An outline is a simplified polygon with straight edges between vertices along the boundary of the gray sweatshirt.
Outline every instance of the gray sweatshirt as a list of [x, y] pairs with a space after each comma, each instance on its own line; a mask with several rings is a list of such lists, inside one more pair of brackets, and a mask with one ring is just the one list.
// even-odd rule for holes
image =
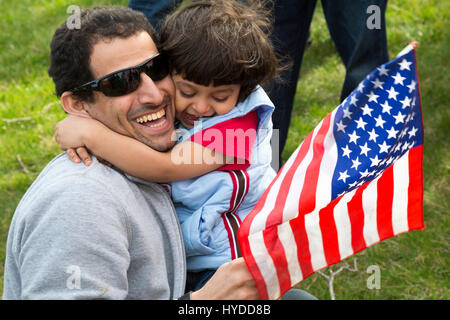
[[3, 299], [175, 299], [183, 295], [186, 276], [186, 267], [184, 247], [178, 220], [170, 198], [161, 186], [128, 176], [99, 163], [95, 158], [91, 166], [73, 163], [62, 153], [51, 161], [28, 190], [17, 207], [9, 230], [5, 266]]

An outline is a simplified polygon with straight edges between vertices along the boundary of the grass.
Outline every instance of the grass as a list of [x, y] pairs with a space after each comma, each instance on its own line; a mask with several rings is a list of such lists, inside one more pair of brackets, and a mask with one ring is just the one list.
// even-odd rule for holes
[[[449, 191], [450, 148], [449, 144], [450, 128], [448, 82], [448, 67], [450, 6], [448, 1], [427, 0], [389, 1], [387, 13], [388, 39], [390, 55], [394, 56], [411, 40], [419, 40], [418, 61], [425, 131], [424, 174], [424, 203], [426, 230], [403, 234], [380, 243], [328, 269], [335, 270], [357, 258], [358, 272], [343, 271], [335, 277], [334, 286], [337, 299], [450, 299], [449, 248]], [[64, 114], [54, 94], [53, 84], [47, 73], [50, 40], [54, 31], [69, 15], [66, 11], [72, 1], [55, 0], [51, 1], [24, 0], [10, 4], [0, 0], [0, 91], [0, 292], [3, 292], [3, 267], [8, 229], [14, 211], [22, 196], [46, 164], [60, 151], [53, 139], [53, 129], [56, 122], [63, 118]], [[344, 77], [345, 70], [330, 38], [321, 9], [318, 3], [311, 29], [312, 46], [305, 53], [287, 144], [283, 154], [285, 160], [319, 121], [337, 105]], [[327, 280], [315, 273], [298, 285], [321, 299], [329, 299]], [[381, 289], [368, 289], [366, 283], [370, 275], [366, 271], [370, 265], [379, 265], [381, 273]], [[84, 0], [77, 3], [83, 8], [95, 5], [126, 5], [128, 1]], [[10, 123], [2, 119], [30, 117], [26, 120]], [[18, 161], [18, 155], [22, 161], [27, 173]], [[324, 269], [325, 275], [331, 270]]]

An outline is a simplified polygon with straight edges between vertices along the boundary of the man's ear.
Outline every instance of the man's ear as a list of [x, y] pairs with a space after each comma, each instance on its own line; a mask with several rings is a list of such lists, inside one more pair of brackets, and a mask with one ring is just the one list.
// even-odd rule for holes
[[87, 118], [91, 118], [91, 117], [87, 111], [88, 107], [89, 107], [87, 102], [79, 100], [78, 98], [69, 91], [65, 91], [61, 96], [61, 103], [64, 110], [69, 114]]

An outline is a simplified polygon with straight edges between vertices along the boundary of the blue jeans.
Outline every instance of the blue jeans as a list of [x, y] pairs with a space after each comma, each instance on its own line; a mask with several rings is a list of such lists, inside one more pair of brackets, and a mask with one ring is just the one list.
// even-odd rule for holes
[[161, 24], [165, 17], [177, 8], [179, 4], [181, 4], [182, 0], [129, 0], [128, 7], [141, 12], [145, 15], [155, 29], [158, 30]]
[[[378, 66], [389, 60], [385, 25], [385, 13], [387, 0], [322, 0], [322, 5], [329, 31], [338, 52], [346, 68], [346, 74], [340, 99], [344, 100], [354, 89], [365, 76]], [[307, 43], [310, 26], [317, 0], [276, 0], [274, 6], [274, 25], [272, 40], [276, 49], [281, 56], [288, 56], [292, 64], [291, 68], [282, 74], [283, 83], [272, 85], [269, 95], [276, 108], [273, 115], [274, 128], [279, 130], [279, 146], [280, 156], [285, 144], [290, 123], [292, 109], [304, 51]], [[381, 29], [367, 29], [366, 21], [370, 15], [366, 12], [369, 5], [377, 5], [380, 9]]]

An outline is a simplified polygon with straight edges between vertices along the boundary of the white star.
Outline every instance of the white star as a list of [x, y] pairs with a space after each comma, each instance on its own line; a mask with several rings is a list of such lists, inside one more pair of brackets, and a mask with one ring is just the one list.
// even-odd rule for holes
[[355, 180], [353, 183], [349, 184], [350, 189], [351, 188], [353, 188], [358, 184], [358, 180]]
[[363, 111], [363, 115], [367, 115], [371, 116], [371, 112], [374, 110], [372, 109], [367, 105], [369, 104], [365, 104], [363, 108], [361, 110]]
[[397, 91], [396, 92], [393, 86], [390, 88], [391, 89], [386, 91], [390, 94], [389, 95], [388, 99], [392, 99], [391, 98], [395, 100], [397, 100], [396, 96], [399, 94]]
[[410, 138], [416, 135], [416, 132], [419, 130], [413, 126], [413, 128], [408, 132], [409, 136], [409, 138]]
[[381, 105], [383, 109], [382, 108], [382, 113], [386, 113], [390, 114], [390, 110], [393, 108], [388, 104], [387, 100], [383, 103], [385, 104], [381, 104]]
[[376, 133], [374, 128], [373, 127], [371, 132], [368, 132], [370, 136], [369, 139], [369, 141], [373, 141], [376, 142], [376, 138], [380, 135], [376, 134]]
[[354, 168], [356, 171], [361, 163], [360, 161], [359, 163], [359, 159], [357, 156], [356, 160], [351, 160], [353, 164], [351, 168]]
[[352, 95], [350, 98], [350, 105], [355, 105], [356, 107], [356, 101], [357, 103], [358, 99], [356, 99], [355, 95]]
[[390, 145], [387, 145], [385, 140], [384, 142], [383, 140], [383, 144], [378, 144], [379, 148], [380, 146], [380, 151], [378, 152], [383, 153], [383, 152], [387, 153], [389, 149]]
[[407, 128], [405, 127], [401, 132], [399, 138], [403, 138], [405, 136], [407, 132]]
[[381, 160], [379, 159], [378, 158], [377, 154], [374, 158], [370, 158], [371, 162], [371, 166], [378, 166], [378, 165]]
[[361, 153], [359, 154], [364, 154], [367, 158], [368, 154], [367, 156], [368, 151], [372, 150], [368, 147], [367, 146], [367, 141], [364, 145], [363, 147], [361, 144], [360, 149], [361, 147]]
[[350, 139], [349, 143], [354, 142], [356, 144], [357, 144], [357, 140], [361, 137], [356, 134], [356, 130], [355, 129], [353, 133], [348, 135]]
[[400, 151], [401, 147], [401, 144], [399, 143], [397, 143], [394, 150], [396, 152]]
[[350, 156], [349, 156], [352, 151], [348, 148], [348, 146], [347, 144], [344, 148], [340, 148], [344, 151], [342, 156], [344, 157], [347, 156], [350, 160]]
[[394, 138], [395, 139], [397, 135], [398, 131], [399, 130], [395, 130], [393, 126], [392, 127], [390, 130], [387, 130], [388, 134], [388, 135], [387, 139], [392, 138]]
[[363, 128], [361, 129], [365, 130], [365, 125], [367, 125], [367, 122], [364, 122], [361, 116], [358, 121], [357, 119], [355, 122], [357, 123], [357, 129], [359, 128]]
[[362, 81], [359, 85], [358, 84], [357, 90], [362, 93], [364, 87], [365, 87]]
[[348, 118], [351, 119], [351, 116], [352, 112], [350, 112], [348, 108], [344, 108], [343, 110], [344, 114], [344, 118]]
[[406, 70], [404, 69], [410, 70], [409, 66], [413, 63], [411, 62], [409, 62], [405, 59], [404, 59], [399, 63], [400, 69], [401, 70]]
[[347, 173], [348, 170], [343, 171], [345, 172], [339, 172], [339, 176], [340, 175], [338, 179], [338, 180], [342, 180], [345, 184], [347, 178], [350, 177]]
[[369, 172], [367, 168], [364, 172], [360, 172], [361, 176], [362, 178], [363, 176], [363, 178], [368, 176], [369, 174]]
[[338, 126], [337, 131], [341, 131], [345, 133], [345, 129], [346, 125], [343, 124], [341, 119], [337, 124], [336, 122], [337, 128]]
[[411, 93], [414, 89], [415, 91], [416, 86], [416, 82], [413, 80], [412, 80], [410, 85], [406, 86], [409, 88], [409, 93]]
[[366, 94], [366, 95], [369, 99], [368, 102], [369, 102], [373, 101], [377, 103], [377, 98], [380, 97], [372, 92], [374, 91], [371, 91], [370, 94]]
[[395, 124], [402, 123], [404, 123], [404, 119], [406, 116], [400, 112], [397, 112], [399, 113], [395, 116], [396, 115], [392, 116], [396, 119]]
[[378, 117], [378, 118], [375, 119], [376, 123], [375, 127], [376, 125], [376, 127], [381, 126], [379, 127], [383, 128], [383, 126], [386, 121], [384, 121], [381, 115], [381, 113]]
[[377, 69], [380, 73], [380, 75], [384, 75], [388, 76], [388, 73], [389, 69], [386, 69], [384, 65], [383, 65], [378, 68]]
[[403, 82], [406, 78], [401, 76], [401, 75], [398, 71], [396, 75], [392, 77], [394, 80], [394, 84], [399, 84], [404, 85]]
[[402, 147], [402, 151], [404, 151], [408, 149], [409, 147], [409, 143], [407, 142], [405, 142]]
[[403, 109], [410, 106], [411, 105], [411, 101], [413, 101], [408, 97], [406, 95], [405, 99], [400, 101], [402, 103], [402, 107]]
[[381, 86], [385, 83], [380, 81], [379, 81], [378, 77], [377, 79], [374, 80], [376, 81], [371, 81], [374, 85], [374, 89], [381, 88], [383, 87]]

